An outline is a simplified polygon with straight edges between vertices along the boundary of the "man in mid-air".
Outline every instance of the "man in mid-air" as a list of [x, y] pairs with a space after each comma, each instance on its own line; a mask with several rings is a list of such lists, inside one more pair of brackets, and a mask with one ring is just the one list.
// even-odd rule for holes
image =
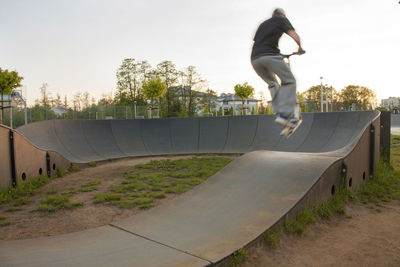
[[[298, 45], [298, 50], [299, 54], [304, 53], [301, 44], [300, 38], [287, 18], [283, 9], [278, 8], [273, 11], [272, 17], [261, 24], [257, 30], [254, 39], [254, 43], [251, 56], [251, 62], [257, 74], [268, 84], [272, 100], [272, 107], [276, 114], [275, 122], [286, 127], [284, 129], [295, 130], [301, 122], [300, 117], [300, 111], [296, 102], [296, 81], [289, 67], [285, 62], [283, 58], [280, 54], [280, 50], [278, 47], [278, 43], [283, 33], [288, 34]], [[275, 75], [279, 77], [281, 83], [278, 82]]]

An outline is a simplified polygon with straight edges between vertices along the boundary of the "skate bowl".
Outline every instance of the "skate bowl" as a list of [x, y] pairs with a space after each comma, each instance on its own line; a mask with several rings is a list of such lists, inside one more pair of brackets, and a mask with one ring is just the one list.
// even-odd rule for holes
[[177, 154], [223, 154], [238, 153], [243, 154], [200, 185], [164, 204], [129, 218], [97, 228], [63, 235], [26, 240], [0, 241], [0, 262], [6, 266], [204, 266], [220, 263], [236, 250], [257, 242], [267, 230], [282, 224], [286, 218], [296, 216], [302, 209], [325, 201], [337, 192], [341, 182], [345, 181], [348, 189], [352, 190], [372, 175], [379, 158], [380, 134], [380, 111], [309, 113], [303, 116], [304, 122], [289, 140], [278, 136], [281, 128], [275, 124], [271, 115], [262, 115], [233, 117], [132, 120], [85, 121], [46, 121], [30, 124], [19, 128], [18, 132], [33, 144], [44, 151], [54, 151], [74, 163], [83, 163], [129, 157]]

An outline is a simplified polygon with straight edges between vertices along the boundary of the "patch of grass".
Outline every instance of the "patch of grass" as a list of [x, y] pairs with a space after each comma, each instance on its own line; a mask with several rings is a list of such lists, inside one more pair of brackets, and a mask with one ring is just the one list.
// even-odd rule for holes
[[79, 169], [75, 164], [71, 164], [68, 170], [70, 172], [74, 172], [79, 171]]
[[155, 201], [151, 198], [143, 197], [145, 198], [138, 198], [133, 201], [136, 205], [142, 205], [151, 204]]
[[18, 183], [17, 187], [3, 190], [0, 191], [0, 204], [3, 203], [7, 203], [17, 198], [32, 195], [37, 192], [37, 188], [41, 187], [49, 182], [49, 178], [46, 176], [40, 176], [40, 177], [23, 182]]
[[97, 180], [92, 181], [85, 184], [83, 184], [81, 185], [81, 189], [78, 190], [81, 192], [90, 192], [98, 189], [95, 186], [101, 183], [101, 180], [97, 179]]
[[151, 192], [150, 194], [149, 192], [149, 197], [152, 198], [161, 199], [166, 197], [165, 193], [163, 192]]
[[105, 203], [113, 201], [120, 201], [122, 197], [122, 195], [121, 194], [107, 193], [99, 193], [94, 196], [94, 203], [96, 204]]
[[95, 162], [89, 162], [88, 165], [90, 167], [96, 167], [97, 165], [97, 163]]
[[101, 180], [100, 179], [96, 179], [96, 180], [89, 182], [85, 184], [82, 184], [81, 187], [89, 187], [101, 184]]
[[5, 216], [0, 216], [0, 221], [3, 220], [7, 219], [6, 218]]
[[78, 190], [81, 192], [90, 192], [96, 190], [96, 187], [92, 186], [88, 186], [90, 187], [83, 187], [80, 189]]
[[300, 213], [298, 215], [296, 219], [288, 220], [287, 219], [284, 226], [287, 231], [292, 233], [301, 234], [304, 232], [306, 226], [310, 225], [311, 224], [315, 221], [314, 215], [311, 211], [310, 209], [306, 208]]
[[61, 177], [65, 176], [66, 175], [66, 171], [65, 170], [61, 168], [57, 168], [56, 172], [56, 176], [60, 178]]
[[15, 202], [13, 204], [14, 207], [17, 207], [29, 204], [30, 202], [31, 204], [31, 200], [29, 199], [23, 198], [22, 198], [15, 200]]
[[146, 191], [142, 192], [139, 192], [127, 193], [126, 196], [131, 198], [146, 197], [148, 194], [148, 192], [144, 192]]
[[151, 208], [154, 207], [154, 204], [144, 204], [137, 206], [141, 209], [146, 210]]
[[45, 194], [49, 195], [53, 195], [58, 193], [58, 190], [53, 189], [51, 190], [45, 191]]
[[121, 208], [132, 208], [136, 206], [137, 204], [133, 201], [135, 200], [121, 200], [117, 201], [111, 201], [110, 204], [115, 205]]
[[0, 222], [0, 227], [4, 227], [8, 226], [12, 224], [12, 222], [8, 221], [4, 221], [6, 222]]
[[62, 196], [67, 196], [69, 197], [79, 192], [78, 191], [77, 189], [70, 188], [72, 189], [70, 189], [67, 191], [61, 193]]
[[282, 229], [279, 229], [274, 231], [268, 232], [264, 235], [264, 239], [270, 247], [274, 248], [277, 247], [278, 240], [282, 233], [283, 232]]
[[130, 183], [110, 186], [110, 190], [117, 193], [132, 192], [142, 191], [148, 189], [149, 187], [150, 186], [145, 183], [133, 181]]
[[5, 211], [9, 212], [13, 212], [22, 211], [22, 208], [18, 207], [10, 207]]
[[231, 260], [229, 264], [230, 267], [234, 267], [238, 266], [243, 262], [249, 257], [247, 251], [245, 249], [241, 248], [234, 252]]
[[177, 184], [176, 186], [172, 186], [166, 189], [165, 192], [167, 193], [171, 193], [178, 194], [183, 193], [191, 189], [192, 188], [188, 185], [184, 184]]
[[83, 202], [69, 202], [69, 197], [65, 195], [58, 195], [56, 196], [47, 196], [42, 199], [40, 204], [37, 209], [38, 211], [55, 212], [61, 209], [72, 209], [81, 206], [83, 206]]

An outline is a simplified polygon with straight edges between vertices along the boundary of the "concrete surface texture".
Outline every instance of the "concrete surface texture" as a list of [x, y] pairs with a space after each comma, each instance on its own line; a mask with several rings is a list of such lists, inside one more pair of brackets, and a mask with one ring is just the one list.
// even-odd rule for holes
[[329, 176], [329, 169], [335, 166], [333, 173], [340, 173], [341, 160], [353, 152], [362, 138], [368, 140], [366, 133], [370, 124], [380, 117], [378, 111], [362, 112], [321, 113], [303, 114], [304, 123], [290, 139], [280, 138], [279, 133], [282, 128], [273, 123], [274, 117], [269, 115], [209, 118], [167, 119], [111, 121], [47, 121], [24, 126], [17, 130], [39, 147], [59, 152], [72, 162], [86, 162], [120, 157], [171, 154], [230, 153], [244, 153], [204, 183], [164, 204], [130, 218], [91, 230], [58, 236], [27, 240], [0, 242], [0, 262], [8, 266], [199, 266], [216, 263], [254, 240], [280, 220], [310, 193], [311, 188], [322, 184], [320, 178]]

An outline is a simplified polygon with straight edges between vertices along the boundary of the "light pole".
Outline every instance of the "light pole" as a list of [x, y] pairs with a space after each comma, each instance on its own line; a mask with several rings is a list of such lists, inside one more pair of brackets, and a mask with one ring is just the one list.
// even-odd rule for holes
[[331, 112], [333, 112], [333, 87], [331, 87]]
[[328, 86], [329, 85], [325, 84], [325, 88], [326, 100], [326, 112], [330, 111], [328, 109], [328, 101], [329, 103], [328, 98]]
[[320, 89], [321, 93], [320, 91], [321, 98], [320, 96], [321, 100], [321, 112], [323, 112], [323, 94], [322, 81], [323, 77], [321, 75], [320, 79], [321, 81]]

